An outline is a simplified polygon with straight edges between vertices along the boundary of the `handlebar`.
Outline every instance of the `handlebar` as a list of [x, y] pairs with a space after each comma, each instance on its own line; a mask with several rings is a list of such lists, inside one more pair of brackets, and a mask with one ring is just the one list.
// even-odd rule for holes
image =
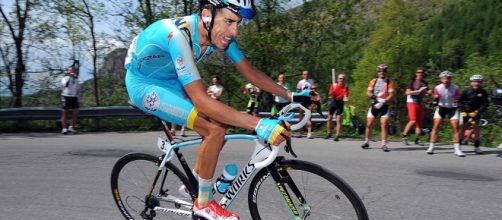
[[[295, 109], [300, 109], [304, 111], [304, 116], [299, 122], [295, 124], [291, 124], [288, 130], [298, 130], [305, 126], [308, 121], [311, 117], [312, 114], [310, 110], [299, 103], [291, 103], [283, 108], [277, 115], [277, 119], [281, 121], [282, 126], [287, 129], [286, 122], [291, 122], [295, 115], [295, 113], [291, 111]], [[298, 156], [294, 152], [292, 148], [291, 142], [291, 138], [283, 134], [280, 135], [286, 140], [285, 151], [290, 154], [295, 158]], [[279, 149], [278, 147], [272, 147], [272, 152], [270, 156], [264, 161], [259, 164], [261, 166], [270, 164], [277, 154]], [[256, 163], [255, 166], [259, 166]]]
[[272, 150], [268, 157], [264, 160], [263, 161], [254, 163], [255, 168], [259, 169], [263, 168], [267, 166], [273, 162], [277, 156], [279, 151], [279, 147], [277, 146], [275, 146], [271, 148]]
[[304, 116], [299, 122], [295, 124], [291, 124], [290, 130], [297, 130], [305, 126], [305, 125], [311, 117], [311, 111], [299, 103], [291, 103], [283, 108], [278, 114], [277, 119], [281, 120], [282, 121], [291, 121], [293, 118], [295, 113], [291, 112], [293, 110], [299, 108], [303, 110], [304, 112]]

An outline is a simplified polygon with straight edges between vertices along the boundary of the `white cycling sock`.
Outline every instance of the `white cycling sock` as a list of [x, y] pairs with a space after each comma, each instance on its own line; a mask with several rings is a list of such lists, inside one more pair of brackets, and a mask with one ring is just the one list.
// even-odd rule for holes
[[199, 191], [197, 200], [198, 202], [199, 207], [202, 207], [209, 203], [209, 202], [213, 200], [213, 195], [212, 191], [213, 187], [213, 179], [204, 179], [199, 176], [198, 178], [199, 186]]

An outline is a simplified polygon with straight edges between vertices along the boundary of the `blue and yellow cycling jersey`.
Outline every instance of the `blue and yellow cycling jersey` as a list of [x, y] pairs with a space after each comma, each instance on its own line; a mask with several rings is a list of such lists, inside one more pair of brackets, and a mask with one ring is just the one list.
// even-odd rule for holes
[[[185, 124], [192, 128], [197, 112], [184, 89], [185, 85], [200, 79], [200, 75], [197, 69], [196, 65], [216, 50], [214, 46], [209, 46], [203, 54], [199, 43], [198, 14], [184, 17], [159, 20], [148, 27], [134, 39], [128, 51], [124, 67], [127, 69], [126, 84], [129, 96], [133, 102], [142, 110], [155, 115], [166, 121], [173, 122], [177, 124]], [[237, 63], [245, 59], [233, 39], [224, 51], [233, 63]]]

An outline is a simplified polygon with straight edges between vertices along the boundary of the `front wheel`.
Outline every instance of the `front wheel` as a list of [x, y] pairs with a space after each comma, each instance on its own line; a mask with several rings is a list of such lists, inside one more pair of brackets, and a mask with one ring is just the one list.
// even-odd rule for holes
[[[113, 168], [111, 176], [111, 187], [115, 202], [123, 216], [127, 219], [153, 219], [160, 215], [164, 215], [160, 219], [186, 219], [191, 216], [192, 200], [190, 196], [190, 183], [182, 172], [169, 162], [166, 163], [164, 168], [159, 171], [159, 166], [161, 162], [160, 158], [148, 154], [138, 153], [131, 153], [119, 159]], [[186, 186], [187, 190], [186, 194], [178, 189], [183, 186]]]
[[348, 184], [335, 174], [325, 169], [320, 166], [309, 162], [296, 160], [284, 160], [278, 159], [276, 162], [256, 174], [251, 183], [248, 197], [249, 207], [251, 215], [254, 220], [267, 219], [348, 219], [368, 220], [368, 216], [365, 208], [360, 198]]

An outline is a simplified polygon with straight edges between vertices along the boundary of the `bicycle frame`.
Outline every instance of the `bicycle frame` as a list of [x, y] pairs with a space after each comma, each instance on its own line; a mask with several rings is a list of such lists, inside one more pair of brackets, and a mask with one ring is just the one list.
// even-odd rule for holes
[[[278, 147], [274, 147], [270, 148], [261, 144], [258, 140], [256, 136], [235, 134], [237, 135], [225, 135], [225, 141], [234, 140], [246, 140], [254, 142], [255, 148], [247, 164], [233, 182], [226, 194], [222, 198], [219, 203], [224, 208], [228, 208], [252, 175], [258, 170], [267, 166], [272, 163], [275, 159], [279, 150]], [[158, 142], [158, 146], [165, 154], [159, 168], [159, 173], [162, 171], [166, 163], [172, 159], [174, 153], [179, 160], [193, 187], [197, 189], [197, 181], [191, 171], [184, 157], [179, 149], [195, 145], [199, 145], [202, 141], [202, 139], [197, 139], [179, 143], [171, 144], [173, 141], [169, 139], [169, 134], [167, 139], [159, 137]], [[192, 195], [193, 199], [197, 196], [196, 195]], [[195, 192], [196, 190], [191, 190]]]
[[[220, 206], [226, 209], [230, 206], [243, 187], [254, 173], [259, 170], [270, 165], [275, 162], [279, 151], [279, 147], [269, 145], [265, 146], [261, 144], [256, 136], [237, 134], [235, 135], [225, 135], [225, 141], [234, 140], [246, 140], [254, 142], [255, 146], [254, 150], [249, 160], [238, 176], [232, 183], [229, 189], [219, 202]], [[165, 122], [161, 120], [163, 130], [168, 138], [159, 137], [157, 144], [160, 150], [164, 153], [156, 175], [146, 197], [151, 198], [155, 186], [167, 162], [171, 161], [174, 155], [178, 158], [190, 183], [190, 190], [192, 200], [196, 199], [198, 188], [198, 181], [193, 174], [183, 155], [179, 150], [183, 148], [195, 145], [199, 145], [202, 141], [202, 139], [189, 140], [184, 142], [176, 143]], [[293, 216], [298, 220], [299, 216], [296, 208], [292, 202], [288, 192], [285, 189], [284, 184], [280, 183], [279, 179], [282, 176], [288, 176], [287, 172], [279, 173], [273, 169], [269, 169], [278, 189], [281, 193]], [[293, 103], [285, 107], [279, 114], [286, 119], [292, 119], [293, 115], [288, 115], [289, 111], [295, 108], [302, 108], [305, 113], [305, 117], [298, 123], [291, 126], [292, 130], [296, 130], [304, 126], [312, 114], [309, 110], [297, 103]], [[159, 206], [154, 202], [150, 205], [148, 200], [145, 210], [149, 207], [156, 211], [190, 217], [192, 213], [184, 210], [164, 208]], [[189, 207], [193, 204], [169, 195], [165, 198], [160, 199], [167, 202], [172, 202]], [[300, 200], [301, 204], [305, 204], [305, 200], [296, 186], [292, 181], [287, 184], [292, 188], [293, 192]], [[165, 175], [162, 181], [164, 185]], [[162, 193], [162, 186], [160, 190]]]

